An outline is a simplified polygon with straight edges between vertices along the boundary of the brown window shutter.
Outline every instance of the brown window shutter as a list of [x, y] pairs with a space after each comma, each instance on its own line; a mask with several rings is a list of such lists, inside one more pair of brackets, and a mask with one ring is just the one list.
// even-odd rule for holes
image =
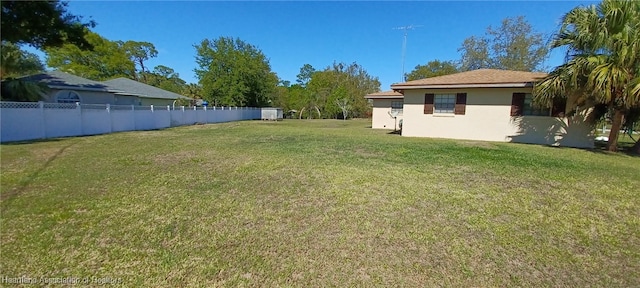
[[456, 97], [456, 101], [454, 109], [454, 114], [457, 115], [465, 115], [466, 109], [467, 94], [465, 93], [457, 93]]
[[425, 94], [424, 107], [424, 114], [433, 114], [434, 106], [434, 94]]
[[524, 106], [525, 98], [525, 93], [513, 93], [512, 97], [511, 112], [511, 116], [522, 116]]
[[554, 99], [552, 108], [552, 112], [551, 116], [556, 117], [563, 117], [565, 116], [566, 100], [564, 99]]

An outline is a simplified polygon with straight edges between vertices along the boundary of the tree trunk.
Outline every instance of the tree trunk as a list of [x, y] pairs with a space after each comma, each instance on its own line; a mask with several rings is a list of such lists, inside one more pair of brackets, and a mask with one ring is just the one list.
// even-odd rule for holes
[[640, 155], [640, 138], [634, 145], [631, 149], [631, 153], [633, 154]]
[[619, 109], [615, 109], [614, 116], [613, 116], [611, 129], [609, 134], [608, 143], [606, 148], [608, 151], [615, 152], [617, 151], [617, 148], [619, 133], [623, 123], [623, 118], [624, 114], [622, 110]]

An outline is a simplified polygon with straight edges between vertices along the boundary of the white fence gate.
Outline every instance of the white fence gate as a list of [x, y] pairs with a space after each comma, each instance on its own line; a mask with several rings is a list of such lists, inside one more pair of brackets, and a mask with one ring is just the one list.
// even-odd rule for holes
[[144, 106], [97, 104], [25, 102], [0, 102], [0, 141], [4, 142], [74, 136], [103, 134], [122, 131], [149, 130], [202, 123], [216, 123], [247, 120], [261, 119], [261, 108], [243, 107], [194, 107], [190, 108], [165, 106]]

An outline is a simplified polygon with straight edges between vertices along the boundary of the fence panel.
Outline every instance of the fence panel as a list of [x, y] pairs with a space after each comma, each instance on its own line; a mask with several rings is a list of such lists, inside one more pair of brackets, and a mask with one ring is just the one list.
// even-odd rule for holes
[[7, 142], [59, 137], [104, 134], [113, 132], [158, 129], [200, 123], [215, 123], [235, 121], [260, 119], [261, 109], [255, 108], [219, 107], [202, 108], [198, 109], [179, 107], [173, 110], [166, 106], [156, 106], [112, 105], [94, 104], [25, 102], [0, 102], [0, 141]]
[[192, 125], [196, 124], [197, 121], [196, 112], [198, 112], [192, 109], [186, 109], [185, 107], [183, 119], [184, 119], [184, 125]]
[[78, 136], [83, 135], [82, 130], [82, 124], [81, 109], [77, 107], [75, 108], [66, 107], [62, 108], [47, 107], [46, 104], [43, 110], [45, 130], [45, 138], [50, 138], [74, 136]]
[[0, 138], [2, 142], [9, 141], [16, 141], [45, 138], [44, 131], [44, 116], [40, 108], [12, 108], [8, 109], [2, 109], [0, 113], [0, 123], [1, 127], [0, 132]]
[[112, 132], [111, 121], [111, 116], [108, 109], [86, 109], [84, 106], [81, 112], [81, 119], [82, 131], [84, 135], [91, 135], [111, 133]]
[[207, 113], [209, 113], [210, 112], [202, 109], [199, 109], [195, 111], [196, 113], [196, 122], [199, 123], [207, 123]]
[[155, 126], [154, 111], [150, 110], [134, 110], [135, 125], [135, 129], [133, 130], [151, 130], [156, 129]]
[[154, 118], [154, 123], [155, 129], [160, 129], [167, 128], [171, 127], [171, 115], [169, 110], [165, 109], [161, 110], [155, 110], [153, 114]]
[[180, 110], [171, 110], [171, 119], [170, 117], [171, 125], [172, 127], [186, 125], [184, 119], [184, 111]]
[[112, 127], [112, 132], [116, 132], [129, 131], [135, 130], [135, 120], [134, 115], [132, 110], [112, 110], [110, 111]]

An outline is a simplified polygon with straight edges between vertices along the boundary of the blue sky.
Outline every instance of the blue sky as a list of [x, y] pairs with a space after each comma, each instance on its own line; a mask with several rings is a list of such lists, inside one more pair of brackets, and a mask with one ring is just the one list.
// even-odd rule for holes
[[[70, 1], [68, 8], [69, 12], [97, 22], [94, 31], [110, 40], [124, 40], [147, 41], [153, 43], [159, 52], [158, 57], [149, 61], [146, 66], [165, 65], [174, 69], [187, 82], [197, 83], [193, 70], [196, 66], [194, 45], [206, 38], [215, 39], [221, 36], [237, 37], [259, 48], [269, 59], [272, 69], [280, 78], [294, 83], [300, 68], [307, 62], [319, 71], [335, 61], [349, 63], [356, 62], [365, 68], [369, 74], [379, 78], [382, 90], [388, 90], [390, 85], [401, 80], [403, 31], [392, 28], [413, 24], [422, 26], [408, 32], [405, 66], [407, 74], [417, 65], [433, 60], [457, 60], [461, 57], [457, 50], [466, 37], [483, 35], [488, 26], [498, 27], [504, 18], [524, 15], [535, 31], [549, 35], [557, 30], [560, 18], [573, 7], [597, 3], [585, 1], [480, 1], [464, 2], [458, 1], [438, 2], [434, 1], [418, 2], [215, 2], [209, 1], [190, 2], [176, 1]], [[562, 63], [564, 55], [562, 51], [555, 51], [545, 65], [551, 68]]]

